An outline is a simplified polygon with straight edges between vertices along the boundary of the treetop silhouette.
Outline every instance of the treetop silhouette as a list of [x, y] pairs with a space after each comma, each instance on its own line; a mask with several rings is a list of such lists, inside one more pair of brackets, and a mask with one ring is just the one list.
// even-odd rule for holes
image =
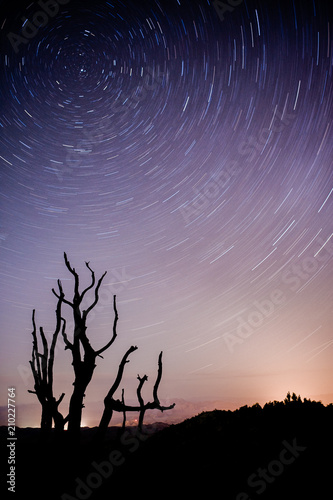
[[[110, 339], [104, 346], [98, 349], [93, 348], [87, 335], [87, 317], [97, 304], [99, 300], [99, 291], [103, 280], [107, 272], [103, 273], [96, 283], [95, 273], [88, 262], [84, 262], [91, 275], [91, 283], [80, 293], [79, 275], [71, 265], [65, 252], [64, 255], [65, 265], [74, 278], [74, 293], [72, 302], [65, 297], [61, 281], [57, 281], [59, 291], [51, 290], [58, 300], [56, 311], [56, 325], [50, 349], [42, 327], [40, 329], [40, 335], [43, 346], [43, 352], [39, 353], [35, 319], [35, 309], [32, 314], [33, 330], [33, 344], [32, 357], [30, 364], [35, 383], [34, 390], [28, 392], [36, 394], [42, 408], [41, 428], [45, 431], [50, 431], [53, 420], [56, 430], [62, 431], [67, 421], [70, 435], [78, 437], [80, 431], [85, 394], [87, 388], [92, 379], [96, 364], [96, 358], [101, 356], [116, 341], [117, 333], [118, 312], [116, 305], [116, 295], [113, 296], [113, 305], [114, 317], [112, 331]], [[174, 404], [166, 407], [161, 405], [157, 394], [162, 376], [162, 351], [158, 359], [158, 372], [153, 391], [153, 402], [144, 403], [141, 393], [142, 387], [148, 379], [147, 375], [141, 378], [138, 374], [139, 384], [137, 390], [138, 406], [125, 405], [123, 389], [122, 394], [122, 400], [115, 400], [114, 395], [121, 382], [125, 366], [131, 353], [137, 350], [137, 346], [131, 346], [121, 360], [115, 380], [104, 400], [104, 410], [99, 427], [99, 435], [104, 436], [114, 411], [122, 412], [124, 416], [124, 425], [126, 420], [126, 411], [139, 411], [139, 429], [142, 430], [143, 419], [146, 411], [151, 409], [168, 410], [174, 408]], [[65, 345], [65, 350], [71, 350], [74, 374], [73, 391], [70, 399], [68, 415], [64, 418], [58, 408], [64, 397], [64, 392], [57, 401], [53, 394], [53, 372], [55, 347], [60, 331]], [[74, 327], [72, 337], [70, 341], [66, 321], [62, 314], [62, 308], [63, 304], [70, 307], [73, 313]], [[83, 299], [90, 290], [93, 291], [93, 298], [90, 304], [86, 309], [82, 309]]]

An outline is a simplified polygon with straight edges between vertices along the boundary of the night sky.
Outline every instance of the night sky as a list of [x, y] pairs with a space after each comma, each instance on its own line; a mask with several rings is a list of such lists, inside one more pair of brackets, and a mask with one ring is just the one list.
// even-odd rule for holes
[[[17, 404], [36, 404], [36, 426], [41, 408], [35, 396], [26, 391], [34, 387], [28, 364], [31, 354], [31, 310], [36, 307], [36, 321], [51, 338], [57, 301], [51, 291], [60, 277], [68, 300], [72, 299], [74, 281], [64, 265], [63, 251], [81, 276], [83, 288], [91, 277], [84, 263], [89, 260], [98, 277], [107, 269], [99, 304], [91, 315], [88, 332], [94, 348], [102, 347], [111, 337], [113, 320], [112, 297], [116, 293], [119, 315], [117, 342], [97, 362], [94, 378], [87, 391], [86, 407], [102, 401], [112, 382], [122, 356], [131, 345], [139, 346], [127, 367], [123, 385], [130, 400], [135, 394], [137, 374], [148, 374], [147, 400], [155, 379], [158, 353], [163, 349], [164, 373], [160, 389], [162, 404], [176, 398], [206, 400], [239, 398], [248, 404], [283, 398], [289, 389], [306, 397], [320, 395], [327, 404], [333, 391], [332, 281], [333, 229], [333, 85], [333, 19], [329, 0], [248, 0], [230, 2], [227, 10], [221, 2], [178, 0], [118, 1], [59, 1], [44, 9], [36, 2], [1, 2], [0, 215], [1, 302], [1, 404], [6, 405], [7, 385], [17, 387]], [[55, 395], [67, 393], [60, 409], [65, 415], [73, 380], [70, 354], [59, 337], [55, 368]], [[19, 424], [32, 426], [21, 411]], [[70, 309], [64, 305], [63, 312], [70, 324]]]

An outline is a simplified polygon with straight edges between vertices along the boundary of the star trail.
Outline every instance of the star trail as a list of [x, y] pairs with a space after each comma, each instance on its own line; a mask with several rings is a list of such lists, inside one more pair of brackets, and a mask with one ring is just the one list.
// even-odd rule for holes
[[[33, 383], [28, 374], [31, 351], [31, 312], [35, 307], [37, 323], [52, 333], [55, 304], [51, 291], [59, 277], [69, 298], [72, 294], [72, 283], [63, 261], [64, 250], [84, 280], [89, 280], [84, 263], [88, 260], [97, 274], [108, 270], [99, 305], [90, 323], [92, 345], [104, 345], [112, 327], [112, 295], [116, 293], [119, 306], [119, 334], [115, 347], [99, 363], [86, 400], [102, 401], [121, 355], [131, 344], [138, 344], [138, 356], [127, 366], [128, 381], [141, 370], [154, 375], [157, 352], [163, 349], [165, 373], [161, 390], [166, 398], [203, 399], [241, 397], [246, 401], [283, 398], [289, 389], [305, 396], [332, 393], [332, 350], [333, 159], [332, 12], [328, 0], [218, 1], [201, 0], [95, 1], [18, 2], [14, 9], [7, 0], [1, 3], [1, 97], [0, 120], [1, 208], [0, 247], [1, 270], [2, 380], [18, 386], [22, 405], [34, 402], [27, 391]], [[59, 339], [55, 370], [58, 375], [58, 390], [69, 398], [72, 379], [70, 360]]]

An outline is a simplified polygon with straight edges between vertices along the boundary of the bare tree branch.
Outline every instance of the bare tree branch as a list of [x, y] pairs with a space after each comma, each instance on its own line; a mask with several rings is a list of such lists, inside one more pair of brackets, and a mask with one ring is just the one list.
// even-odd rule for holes
[[116, 305], [116, 295], [114, 295], [113, 298], [114, 317], [113, 330], [113, 335], [110, 341], [102, 348], [96, 351], [96, 356], [100, 356], [101, 354], [102, 353], [110, 347], [115, 340], [117, 336], [117, 332], [116, 330], [118, 319], [118, 313]]
[[63, 399], [65, 395], [65, 393], [62, 393], [58, 400], [56, 402], [57, 406], [59, 406]]
[[97, 285], [95, 289], [95, 299], [93, 303], [89, 306], [87, 310], [83, 311], [82, 315], [85, 320], [86, 318], [89, 313], [96, 305], [99, 299], [99, 293], [98, 295], [99, 289], [104, 278], [107, 273], [107, 271], [104, 272], [104, 273], [98, 281]]
[[[113, 414], [113, 411], [115, 408], [113, 396], [120, 384], [123, 375], [125, 364], [129, 362], [127, 359], [130, 354], [136, 350], [137, 350], [137, 346], [131, 346], [127, 351], [121, 360], [116, 378], [107, 395], [104, 400], [104, 409], [102, 417], [99, 426], [99, 430], [98, 435], [100, 436], [104, 435], [107, 429]], [[117, 411], [125, 412], [126, 410], [125, 406], [119, 401], [116, 402], [119, 403], [121, 409]]]
[[52, 291], [55, 296], [59, 299], [61, 298], [62, 302], [68, 305], [73, 308], [74, 306], [74, 304], [73, 303], [69, 301], [64, 298], [64, 293], [62, 287], [61, 281], [59, 280], [57, 281], [59, 289], [59, 294], [55, 292], [55, 291], [52, 287]]
[[[126, 411], [124, 408], [123, 413], [123, 417], [122, 428], [124, 431], [126, 424]], [[122, 404], [124, 407], [125, 408], [124, 391], [124, 389], [122, 389]]]
[[79, 284], [79, 275], [76, 273], [75, 268], [73, 268], [70, 264], [69, 260], [68, 260], [66, 252], [64, 252], [64, 256], [65, 264], [67, 268], [74, 277], [75, 281], [74, 286], [74, 295], [73, 304], [79, 305], [78, 304], [80, 303]]
[[137, 395], [140, 406], [144, 406], [144, 401], [142, 397], [141, 392], [143, 385], [148, 379], [148, 377], [147, 375], [143, 375], [145, 376], [141, 378], [138, 374], [137, 379], [139, 380], [139, 384], [137, 390]]
[[94, 271], [90, 268], [89, 263], [90, 262], [86, 262], [86, 267], [90, 270], [91, 274], [91, 279], [92, 277], [91, 283], [82, 293], [80, 297], [80, 301], [81, 303], [86, 293], [91, 289], [92, 289], [95, 284], [95, 275]]
[[53, 336], [50, 351], [48, 369], [48, 382], [51, 387], [53, 387], [53, 375], [54, 357], [56, 344], [57, 340], [61, 327], [61, 308], [64, 295], [62, 289], [63, 288], [60, 288], [61, 292], [61, 294], [58, 301], [56, 311], [56, 327]]
[[124, 370], [125, 364], [129, 362], [127, 359], [129, 355], [133, 352], [138, 349], [137, 346], [131, 346], [127, 351], [123, 357], [118, 369], [118, 372], [115, 380], [106, 397], [107, 399], [112, 398], [114, 394], [118, 388], [122, 379], [123, 374]]
[[48, 354], [48, 343], [44, 333], [43, 327], [40, 327], [40, 335], [42, 340], [43, 346], [43, 354], [38, 354], [38, 355], [42, 360], [42, 371], [43, 379], [47, 384], [47, 374]]
[[30, 363], [33, 373], [35, 381], [35, 383], [37, 379], [41, 381], [41, 369], [38, 354], [38, 343], [36, 331], [35, 313], [35, 309], [34, 308], [32, 315], [33, 330], [32, 332], [33, 340], [32, 361], [30, 361]]
[[144, 384], [148, 379], [147, 375], [145, 375], [142, 378], [138, 375], [137, 377], [139, 381], [139, 384], [137, 390], [137, 395], [140, 407], [140, 411], [139, 418], [138, 427], [141, 432], [145, 413], [146, 412], [146, 408], [142, 396], [141, 391]]
[[162, 359], [163, 351], [161, 351], [159, 355], [158, 362], [158, 372], [157, 377], [153, 390], [153, 394], [154, 402], [157, 402], [155, 403], [159, 404], [158, 394], [158, 389], [161, 381], [162, 375]]
[[72, 350], [73, 348], [73, 344], [69, 341], [66, 332], [65, 334], [66, 326], [66, 320], [63, 318], [61, 318], [63, 322], [62, 333], [63, 338], [65, 343], [65, 350], [69, 349]]
[[64, 252], [64, 256], [65, 264], [67, 268], [71, 273], [74, 277], [78, 276], [75, 270], [75, 268], [72, 268], [68, 259], [66, 252]]

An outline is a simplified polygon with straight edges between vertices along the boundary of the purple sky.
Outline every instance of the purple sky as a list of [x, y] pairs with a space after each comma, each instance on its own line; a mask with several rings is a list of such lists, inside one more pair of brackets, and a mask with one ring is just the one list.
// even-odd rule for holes
[[[159, 390], [162, 402], [173, 402], [173, 398], [230, 401], [233, 397], [251, 403], [284, 398], [289, 389], [307, 397], [321, 395], [328, 404], [332, 391], [333, 163], [332, 14], [328, 0], [244, 1], [224, 14], [216, 2], [179, 0], [135, 2], [70, 1], [51, 14], [42, 13], [39, 3], [21, 2], [21, 10], [6, 0], [1, 6], [1, 82], [0, 141], [1, 377], [3, 389], [0, 404], [6, 406], [6, 386], [17, 387], [17, 405], [35, 404], [37, 426], [40, 409], [37, 399], [26, 391], [34, 387], [28, 364], [31, 354], [31, 313], [35, 307], [37, 324], [52, 334], [56, 301], [51, 291], [60, 277], [68, 299], [72, 299], [73, 283], [63, 261], [64, 250], [87, 286], [90, 276], [83, 262], [88, 261], [98, 276], [107, 270], [98, 307], [91, 316], [89, 333], [93, 347], [102, 347], [110, 338], [113, 320], [112, 295], [117, 294], [119, 317], [117, 341], [98, 363], [93, 381], [87, 390], [86, 405], [93, 426], [98, 423], [102, 405], [121, 358], [131, 344], [140, 347], [127, 366], [123, 383], [128, 400], [136, 396], [137, 374], [149, 376], [145, 395], [148, 400], [156, 374], [158, 353], [164, 351], [164, 376]], [[66, 414], [73, 378], [70, 356], [59, 337], [55, 366], [56, 394], [67, 393], [60, 409]], [[32, 425], [32, 418], [21, 413], [19, 425]], [[71, 312], [64, 305], [64, 313], [69, 321]], [[44, 25], [33, 29], [33, 21]]]

